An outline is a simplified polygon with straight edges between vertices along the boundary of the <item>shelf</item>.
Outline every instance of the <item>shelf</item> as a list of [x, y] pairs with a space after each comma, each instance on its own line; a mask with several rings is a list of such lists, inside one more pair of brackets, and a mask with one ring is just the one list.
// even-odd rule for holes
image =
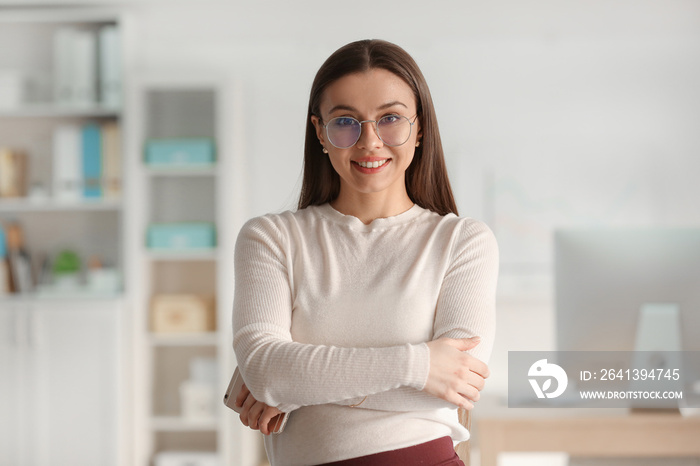
[[0, 19], [4, 22], [9, 23], [74, 23], [78, 22], [99, 23], [113, 23], [119, 20], [121, 15], [119, 11], [113, 8], [110, 9], [82, 8], [73, 9], [65, 7], [53, 7], [49, 8], [36, 8], [28, 9], [3, 11], [0, 15]]
[[123, 205], [121, 199], [97, 199], [93, 200], [89, 199], [70, 201], [62, 201], [51, 199], [36, 200], [28, 198], [8, 198], [4, 199], [0, 199], [0, 212], [10, 212], [14, 213], [25, 212], [41, 212], [64, 211], [116, 211], [121, 209]]
[[199, 419], [195, 418], [186, 418], [178, 416], [156, 416], [151, 418], [151, 426], [153, 431], [168, 431], [172, 432], [193, 431], [216, 431], [218, 428], [218, 418], [203, 418]]
[[180, 165], [157, 167], [151, 166], [147, 166], [147, 174], [154, 177], [185, 177], [208, 176], [212, 177], [217, 176], [218, 173], [216, 165], [212, 164], [205, 164], [203, 165]]
[[187, 250], [178, 251], [166, 250], [161, 250], [147, 249], [147, 257], [152, 261], [172, 262], [187, 261], [216, 261], [218, 257], [218, 251], [215, 249]]
[[0, 117], [9, 118], [35, 118], [39, 117], [52, 118], [63, 118], [67, 117], [76, 118], [115, 118], [119, 117], [121, 113], [121, 109], [98, 106], [71, 106], [59, 105], [51, 103], [44, 103], [40, 104], [28, 104], [15, 108], [0, 108]]
[[118, 293], [66, 292], [46, 292], [35, 292], [23, 294], [17, 293], [13, 293], [5, 295], [0, 295], [0, 302], [21, 303], [48, 301], [118, 301], [124, 298], [123, 292]]
[[155, 334], [151, 333], [150, 337], [150, 341], [153, 346], [214, 346], [218, 344], [218, 336], [217, 332], [209, 332], [207, 333], [173, 334]]

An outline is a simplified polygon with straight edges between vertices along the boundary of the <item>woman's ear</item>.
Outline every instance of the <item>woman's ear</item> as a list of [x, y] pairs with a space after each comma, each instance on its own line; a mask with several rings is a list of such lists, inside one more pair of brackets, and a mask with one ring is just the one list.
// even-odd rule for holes
[[315, 115], [311, 115], [310, 119], [311, 119], [312, 124], [315, 126], [317, 138], [319, 139], [321, 145], [325, 146], [324, 133], [320, 118]]
[[423, 133], [421, 122], [419, 117], [416, 121], [417, 125], [417, 135], [416, 142], [418, 143], [422, 143]]

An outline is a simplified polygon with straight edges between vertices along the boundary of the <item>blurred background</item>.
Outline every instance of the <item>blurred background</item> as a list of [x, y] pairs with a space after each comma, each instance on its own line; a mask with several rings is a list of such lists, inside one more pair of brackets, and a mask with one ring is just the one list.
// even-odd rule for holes
[[[554, 0], [353, 2], [181, 0], [0, 2], [0, 225], [0, 311], [0, 465], [106, 464], [111, 465], [258, 464], [265, 459], [257, 437], [239, 426], [235, 415], [218, 408], [235, 363], [231, 349], [232, 249], [238, 229], [248, 217], [295, 208], [300, 186], [306, 109], [312, 79], [322, 62], [337, 48], [356, 39], [381, 38], [400, 44], [417, 60], [431, 89], [459, 214], [484, 220], [496, 233], [501, 250], [496, 343], [483, 402], [474, 412], [473, 465], [480, 461], [479, 419], [553, 417], [550, 413], [504, 409], [508, 386], [508, 351], [557, 349], [555, 232], [562, 229], [700, 228], [700, 3], [693, 0]], [[576, 459], [607, 454], [561, 443], [554, 453], [501, 454], [498, 464], [699, 465], [700, 454], [683, 435], [700, 432], [696, 416], [635, 438], [638, 443], [670, 428], [680, 443], [649, 456], [611, 452], [612, 459]], [[562, 417], [590, 415], [571, 409]]]

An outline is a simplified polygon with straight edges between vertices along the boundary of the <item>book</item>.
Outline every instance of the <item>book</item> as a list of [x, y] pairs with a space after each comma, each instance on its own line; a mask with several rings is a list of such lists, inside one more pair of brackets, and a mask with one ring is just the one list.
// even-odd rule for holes
[[105, 198], [113, 199], [117, 199], [121, 197], [122, 159], [121, 129], [118, 123], [114, 122], [108, 122], [101, 125], [102, 137], [103, 182], [103, 193]]
[[81, 145], [82, 159], [83, 197], [88, 198], [97, 198], [102, 197], [102, 147], [100, 126], [96, 124], [92, 123], [82, 126], [82, 147]]
[[0, 224], [0, 296], [8, 294], [12, 291], [12, 285], [10, 279], [11, 279], [8, 259], [7, 258], [7, 248], [4, 230]]
[[0, 148], [0, 197], [22, 197], [26, 195], [27, 173], [27, 162], [25, 153], [7, 148]]
[[73, 63], [72, 63], [74, 28], [62, 27], [54, 32], [53, 43], [53, 61], [54, 83], [54, 100], [59, 104], [69, 104], [74, 100], [73, 91]]
[[98, 72], [99, 78], [99, 84], [100, 102], [103, 106], [111, 108], [120, 108], [122, 100], [121, 65], [120, 30], [117, 25], [105, 25], [99, 31], [98, 36], [99, 68]]
[[80, 199], [82, 196], [82, 168], [81, 163], [82, 151], [81, 130], [80, 126], [72, 124], [62, 124], [55, 128], [53, 134], [53, 195], [56, 200], [63, 201], [71, 201]]
[[69, 106], [90, 106], [97, 104], [97, 73], [98, 63], [97, 36], [95, 32], [71, 27], [61, 27], [55, 32], [53, 40], [54, 98], [57, 103]]
[[79, 30], [75, 30], [72, 39], [72, 87], [73, 93], [72, 104], [80, 106], [87, 106], [94, 105], [97, 100], [97, 43], [95, 33], [91, 31]]
[[22, 230], [19, 224], [13, 223], [7, 226], [6, 236], [7, 250], [11, 280], [14, 287], [14, 291], [20, 293], [30, 293], [34, 288], [30, 257], [24, 247], [24, 239]]

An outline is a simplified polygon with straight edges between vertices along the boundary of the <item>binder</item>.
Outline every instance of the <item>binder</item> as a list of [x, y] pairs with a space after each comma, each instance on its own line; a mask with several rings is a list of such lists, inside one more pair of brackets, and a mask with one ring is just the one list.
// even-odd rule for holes
[[111, 108], [120, 108], [122, 99], [121, 67], [120, 30], [116, 25], [108, 25], [102, 27], [99, 31], [98, 43], [99, 53], [99, 68], [100, 102], [103, 106]]
[[96, 124], [88, 124], [82, 127], [82, 176], [84, 185], [83, 190], [83, 196], [86, 198], [97, 198], [102, 197], [102, 189], [101, 185], [102, 171], [102, 159], [101, 136], [100, 127]]
[[121, 194], [122, 162], [122, 154], [121, 133], [120, 126], [115, 122], [109, 122], [102, 125], [102, 148], [103, 170], [103, 194], [105, 198], [114, 199], [120, 198]]
[[90, 31], [75, 30], [73, 35], [72, 54], [72, 72], [73, 96], [72, 103], [79, 106], [88, 106], [96, 104], [97, 98], [97, 43], [95, 34]]
[[54, 35], [53, 54], [54, 88], [54, 99], [57, 104], [69, 104], [74, 100], [73, 89], [73, 47], [75, 30], [72, 28], [62, 27], [57, 30]]
[[56, 127], [53, 133], [53, 194], [54, 198], [60, 201], [68, 201], [77, 200], [82, 197], [81, 189], [82, 187], [82, 174], [81, 159], [82, 153], [81, 130], [78, 125], [64, 124]]

